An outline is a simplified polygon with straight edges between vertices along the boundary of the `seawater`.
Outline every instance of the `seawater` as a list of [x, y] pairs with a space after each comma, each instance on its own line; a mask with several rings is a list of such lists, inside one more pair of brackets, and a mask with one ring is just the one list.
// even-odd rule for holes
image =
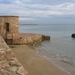
[[42, 43], [39, 47], [35, 48], [37, 49], [37, 54], [44, 57], [49, 60], [52, 60], [52, 64], [53, 63], [58, 67], [69, 74], [70, 75], [74, 75], [75, 73], [75, 38], [72, 38], [71, 35], [73, 33], [75, 33], [75, 25], [73, 24], [68, 24], [70, 25], [66, 24], [50, 24], [46, 25], [42, 24], [43, 25], [32, 25], [26, 26], [28, 25], [22, 26], [23, 25], [19, 26], [19, 32], [26, 33], [35, 33], [40, 34], [49, 35], [51, 36], [51, 40], [50, 41], [46, 41], [42, 42]]

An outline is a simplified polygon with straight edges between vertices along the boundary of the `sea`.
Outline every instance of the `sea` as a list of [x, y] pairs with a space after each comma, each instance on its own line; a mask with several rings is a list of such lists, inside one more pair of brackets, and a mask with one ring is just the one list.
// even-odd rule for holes
[[45, 58], [51, 62], [65, 73], [64, 75], [75, 75], [75, 38], [72, 38], [71, 36], [74, 32], [75, 34], [75, 24], [39, 24], [35, 25], [19, 25], [19, 32], [22, 33], [34, 33], [48, 35], [51, 37], [50, 40], [51, 41], [43, 41], [41, 45], [37, 47], [36, 46], [37, 53], [36, 51], [37, 55], [38, 55]]

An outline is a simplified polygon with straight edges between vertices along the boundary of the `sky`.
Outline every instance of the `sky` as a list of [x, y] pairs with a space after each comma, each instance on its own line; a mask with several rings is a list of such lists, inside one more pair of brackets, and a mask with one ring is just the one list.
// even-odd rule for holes
[[62, 24], [60, 23], [65, 24], [75, 24], [75, 0], [0, 0], [0, 15], [12, 15], [19, 16], [19, 23], [22, 24]]

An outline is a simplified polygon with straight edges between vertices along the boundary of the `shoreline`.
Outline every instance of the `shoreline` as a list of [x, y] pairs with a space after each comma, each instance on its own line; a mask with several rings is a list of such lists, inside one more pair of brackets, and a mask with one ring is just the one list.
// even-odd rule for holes
[[49, 61], [55, 66], [61, 70], [64, 74], [62, 75], [75, 75], [75, 65], [73, 65], [70, 63], [58, 58], [54, 55], [50, 53], [46, 52], [48, 51], [44, 52], [46, 51], [42, 49], [42, 50], [38, 48], [36, 48], [37, 50], [36, 54], [40, 57], [42, 57], [48, 60]]
[[10, 49], [14, 52], [14, 53], [20, 63], [21, 63], [28, 73], [28, 75], [67, 75], [65, 74], [57, 67], [50, 61], [49, 62], [46, 58], [38, 56], [36, 53], [36, 51], [34, 47], [31, 48], [27, 45], [15, 45], [15, 47]]

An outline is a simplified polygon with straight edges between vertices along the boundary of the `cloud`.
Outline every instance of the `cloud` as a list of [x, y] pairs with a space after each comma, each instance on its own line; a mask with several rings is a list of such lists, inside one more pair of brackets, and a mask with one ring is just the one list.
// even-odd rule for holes
[[[30, 5], [22, 3], [20, 2], [21, 1], [17, 2], [13, 4], [0, 4], [0, 13], [4, 12], [2, 13], [6, 12], [7, 13], [11, 13], [11, 14], [14, 13], [16, 14], [16, 13], [21, 16], [27, 16], [25, 15], [30, 16], [40, 17], [40, 16], [44, 17], [48, 17], [48, 15], [59, 15], [70, 14], [74, 14], [75, 12], [74, 8], [75, 10], [75, 3], [67, 3], [51, 6], [53, 5], [36, 4], [37, 5], [33, 4], [30, 4]], [[3, 6], [4, 8], [5, 9], [2, 8]], [[42, 8], [42, 6], [43, 6], [43, 7]], [[9, 11], [10, 12], [8, 12], [8, 11]]]
[[[75, 4], [74, 0], [69, 1], [71, 0], [66, 1], [68, 0], [59, 0], [61, 1], [57, 0], [57, 3], [56, 0], [43, 0], [45, 1], [41, 0], [3, 0], [5, 1], [1, 0], [0, 1], [0, 15], [5, 15], [3, 14], [8, 15], [17, 15], [21, 17], [20, 18], [20, 20], [35, 20], [33, 19], [38, 18], [42, 17], [42, 18], [46, 17], [61, 16], [62, 17], [64, 15], [68, 15], [68, 16], [72, 14], [75, 15]], [[27, 16], [23, 18], [23, 17], [20, 16], [22, 16]], [[53, 3], [54, 1], [54, 5]]]
[[35, 19], [33, 18], [19, 18], [20, 22], [21, 20], [24, 21], [31, 21]]
[[1, 3], [4, 4], [11, 4], [17, 2], [21, 2], [21, 0], [0, 0], [0, 5]]
[[[73, 10], [75, 6], [75, 3], [64, 3], [64, 4], [60, 4], [53, 7], [56, 7], [56, 10]], [[55, 9], [55, 8], [54, 8]]]

